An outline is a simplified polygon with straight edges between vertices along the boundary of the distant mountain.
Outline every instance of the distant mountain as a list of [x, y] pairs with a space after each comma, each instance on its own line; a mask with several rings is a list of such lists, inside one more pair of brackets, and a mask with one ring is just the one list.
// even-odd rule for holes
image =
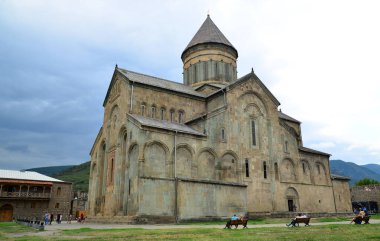
[[26, 169], [26, 171], [34, 171], [44, 175], [51, 176], [55, 175], [56, 174], [64, 171], [74, 166], [75, 165], [67, 165], [65, 166], [54, 166], [42, 167]]
[[76, 191], [88, 192], [89, 179], [90, 169], [90, 161], [74, 166], [70, 168], [66, 169], [62, 172], [53, 175], [53, 177], [64, 181], [71, 182], [73, 183], [73, 190]]
[[380, 181], [380, 174], [376, 172], [375, 171], [376, 167], [380, 169], [380, 165], [372, 164], [368, 164], [372, 166], [370, 167], [372, 168], [366, 167], [367, 165], [361, 166], [351, 162], [347, 162], [340, 160], [332, 160], [330, 161], [330, 165], [331, 173], [334, 174], [339, 175], [346, 176], [351, 178], [350, 182], [350, 186], [352, 186], [358, 181], [364, 178], [368, 178]]
[[380, 175], [380, 165], [374, 164], [368, 164], [364, 165], [361, 165], [364, 167]]

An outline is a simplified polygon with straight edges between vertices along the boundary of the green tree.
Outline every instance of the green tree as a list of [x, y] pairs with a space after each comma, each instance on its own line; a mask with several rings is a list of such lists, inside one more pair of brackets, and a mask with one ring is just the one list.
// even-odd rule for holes
[[361, 186], [375, 184], [380, 184], [380, 182], [376, 180], [368, 178], [363, 178], [365, 179], [362, 179], [355, 183], [356, 186]]

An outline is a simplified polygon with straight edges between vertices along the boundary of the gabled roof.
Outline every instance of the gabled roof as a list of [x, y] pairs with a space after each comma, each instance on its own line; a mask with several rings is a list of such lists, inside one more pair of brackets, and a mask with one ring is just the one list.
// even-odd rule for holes
[[299, 150], [305, 152], [316, 154], [327, 156], [331, 156], [331, 154], [326, 153], [322, 152], [312, 149], [304, 147], [299, 147]]
[[298, 123], [296, 124], [301, 124], [301, 122], [293, 118], [288, 115], [287, 115], [280, 111], [278, 111], [279, 118], [287, 120], [293, 122]]
[[164, 120], [160, 120], [154, 119], [132, 114], [126, 114], [130, 117], [137, 121], [140, 125], [145, 126], [157, 128], [171, 131], [200, 136], [206, 136], [206, 135], [186, 125], [170, 122]]
[[204, 98], [207, 96], [203, 94], [196, 91], [191, 87], [177, 82], [167, 80], [139, 73], [127, 70], [121, 68], [117, 68], [115, 69], [126, 77], [131, 81], [164, 89], [172, 90], [173, 91]]
[[116, 72], [120, 73], [130, 81], [145, 85], [146, 85], [162, 89], [169, 90], [180, 93], [199, 98], [205, 98], [206, 96], [205, 94], [197, 92], [191, 87], [178, 82], [176, 82], [148, 75], [132, 71], [120, 68], [116, 66], [111, 82], [108, 88], [106, 96], [102, 105], [105, 106], [109, 96], [111, 90], [114, 83], [114, 77]]
[[24, 171], [10, 170], [6, 170], [0, 169], [0, 179], [22, 180], [42, 181], [51, 182], [64, 182], [64, 181], [53, 178], [33, 171]]
[[231, 48], [236, 52], [236, 56], [238, 55], [237, 51], [235, 48], [223, 34], [211, 19], [209, 15], [207, 15], [207, 17], [197, 32], [187, 46], [183, 52], [182, 55], [190, 48], [197, 45], [207, 43], [213, 43], [222, 44]]
[[264, 84], [255, 74], [253, 71], [249, 73], [242, 77], [241, 77], [234, 82], [231, 83], [223, 88], [212, 93], [207, 96], [208, 98], [220, 92], [220, 91], [224, 91], [226, 89], [231, 89], [243, 82], [248, 80], [250, 79], [254, 79], [258, 84], [275, 104], [279, 107], [280, 103], [276, 98]]

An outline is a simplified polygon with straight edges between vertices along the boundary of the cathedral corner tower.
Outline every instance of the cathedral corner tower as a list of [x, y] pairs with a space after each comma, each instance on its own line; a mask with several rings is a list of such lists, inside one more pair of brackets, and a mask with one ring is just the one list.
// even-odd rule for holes
[[236, 61], [238, 57], [238, 53], [234, 46], [227, 39], [214, 23], [208, 14], [206, 19], [200, 28], [184, 50], [181, 56], [183, 63], [183, 74], [184, 84], [195, 87], [200, 86], [207, 83], [212, 84], [225, 84], [233, 82], [237, 79]]

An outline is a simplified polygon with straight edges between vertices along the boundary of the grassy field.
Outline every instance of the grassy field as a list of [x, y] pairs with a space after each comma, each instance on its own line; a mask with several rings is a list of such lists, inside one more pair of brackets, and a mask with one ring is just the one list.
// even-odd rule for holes
[[267, 228], [235, 229], [196, 228], [174, 229], [157, 229], [153, 230], [141, 229], [95, 229], [85, 228], [61, 231], [53, 235], [45, 231], [38, 233], [47, 235], [32, 236], [31, 232], [38, 232], [33, 229], [12, 223], [0, 223], [0, 240], [30, 241], [51, 240], [57, 241], [70, 240], [92, 240], [96, 241], [105, 240], [147, 240], [151, 241], [162, 240], [200, 240], [204, 241], [213, 240], [292, 240], [354, 240], [380, 240], [380, 224], [360, 225], [339, 225], [333, 224], [320, 226], [316, 226], [292, 228], [283, 227]]

